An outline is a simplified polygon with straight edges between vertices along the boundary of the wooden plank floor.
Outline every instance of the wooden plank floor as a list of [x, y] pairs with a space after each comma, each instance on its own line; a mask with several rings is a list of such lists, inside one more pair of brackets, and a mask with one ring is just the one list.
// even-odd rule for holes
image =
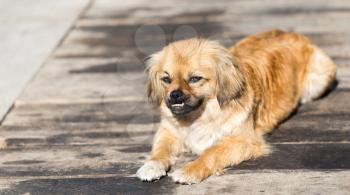
[[[162, 194], [245, 193], [254, 194], [261, 193], [272, 194], [350, 194], [350, 5], [350, 1], [305, 0], [285, 1], [280, 0], [190, 1], [179, 0], [155, 1], [136, 0], [132, 1], [96, 0], [87, 11], [76, 22], [74, 27], [16, 101], [14, 107], [0, 126], [0, 137], [6, 140], [8, 147], [0, 151], [0, 194], [145, 194], [149, 193]], [[228, 47], [244, 36], [276, 27], [305, 34], [324, 49], [338, 63], [338, 84], [335, 90], [322, 99], [302, 106], [294, 115], [266, 138], [275, 147], [272, 155], [229, 168], [224, 176], [214, 176], [199, 185], [185, 186], [176, 184], [166, 177], [155, 183], [142, 183], [133, 175], [150, 151], [152, 138], [159, 121], [159, 114], [157, 109], [146, 103], [144, 94], [145, 80], [142, 61], [144, 57], [172, 41], [196, 35], [217, 39]], [[195, 157], [188, 154], [179, 159], [178, 166]]]

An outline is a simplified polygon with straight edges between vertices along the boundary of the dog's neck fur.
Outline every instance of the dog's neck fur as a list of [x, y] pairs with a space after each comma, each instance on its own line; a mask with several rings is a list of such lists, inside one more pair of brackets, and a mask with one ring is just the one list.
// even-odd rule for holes
[[[161, 121], [161, 126], [169, 129], [174, 135], [179, 137], [179, 140], [184, 140], [184, 145], [191, 151], [197, 154], [201, 154], [205, 149], [211, 146], [224, 136], [230, 134], [239, 134], [242, 130], [241, 126], [245, 124], [245, 121], [249, 118], [249, 114], [251, 110], [249, 106], [248, 99], [244, 92], [238, 99], [234, 99], [227, 103], [222, 107], [216, 98], [208, 99], [202, 107], [187, 116], [179, 117], [174, 117], [170, 110], [165, 105], [161, 105], [162, 118]], [[247, 106], [245, 108], [241, 105]]]

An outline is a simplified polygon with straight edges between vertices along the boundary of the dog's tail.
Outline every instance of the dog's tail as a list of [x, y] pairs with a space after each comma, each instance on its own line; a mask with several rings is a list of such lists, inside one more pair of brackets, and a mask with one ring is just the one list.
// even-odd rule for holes
[[316, 99], [320, 97], [326, 93], [332, 86], [335, 82], [336, 72], [336, 65], [328, 55], [324, 53], [321, 49], [314, 45], [313, 46], [313, 52], [310, 58], [310, 60], [307, 66], [307, 71], [301, 98], [301, 103], [305, 103]]

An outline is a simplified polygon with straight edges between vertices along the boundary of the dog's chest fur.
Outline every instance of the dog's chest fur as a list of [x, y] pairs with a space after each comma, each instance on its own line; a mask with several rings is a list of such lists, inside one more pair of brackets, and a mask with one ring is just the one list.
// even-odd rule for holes
[[200, 117], [191, 124], [187, 126], [180, 126], [175, 123], [177, 122], [170, 122], [171, 130], [173, 133], [180, 137], [183, 141], [187, 149], [196, 154], [201, 154], [204, 150], [213, 145], [222, 138], [227, 135], [239, 133], [240, 129], [239, 127], [247, 117], [248, 113], [235, 113], [234, 115], [230, 112], [225, 112], [221, 110], [219, 105], [216, 99], [208, 102], [206, 106], [205, 110]]

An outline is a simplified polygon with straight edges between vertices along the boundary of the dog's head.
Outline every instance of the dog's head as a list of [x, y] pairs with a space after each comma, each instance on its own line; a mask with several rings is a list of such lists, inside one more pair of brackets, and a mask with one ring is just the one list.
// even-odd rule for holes
[[150, 57], [147, 61], [148, 83], [148, 95], [151, 100], [160, 104], [164, 102], [175, 116], [182, 116], [187, 115], [201, 107], [205, 107], [206, 103], [211, 99], [216, 98], [221, 106], [222, 105], [232, 100], [239, 94], [242, 87], [242, 77], [241, 73], [235, 65], [232, 56], [226, 48], [214, 41], [199, 39], [189, 39], [172, 43]]

